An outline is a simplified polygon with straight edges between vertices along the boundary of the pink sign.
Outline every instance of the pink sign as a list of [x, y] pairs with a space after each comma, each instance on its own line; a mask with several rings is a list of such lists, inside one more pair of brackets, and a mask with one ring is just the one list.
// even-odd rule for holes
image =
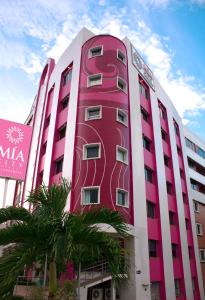
[[32, 127], [13, 122], [5, 120], [0, 119], [0, 177], [9, 178], [19, 180], [25, 180], [27, 166], [30, 147], [31, 139]]

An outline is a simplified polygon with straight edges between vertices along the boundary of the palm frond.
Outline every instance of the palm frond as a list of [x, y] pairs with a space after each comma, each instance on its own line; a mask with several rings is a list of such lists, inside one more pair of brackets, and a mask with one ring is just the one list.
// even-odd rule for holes
[[29, 211], [24, 208], [19, 207], [15, 207], [11, 206], [12, 207], [2, 208], [0, 210], [0, 224], [5, 223], [5, 222], [14, 220], [27, 222], [31, 220], [32, 218], [32, 216]]

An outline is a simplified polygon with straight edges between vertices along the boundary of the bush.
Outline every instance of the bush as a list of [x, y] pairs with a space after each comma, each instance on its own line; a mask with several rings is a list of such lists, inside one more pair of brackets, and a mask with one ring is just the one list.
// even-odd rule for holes
[[56, 294], [55, 295], [55, 300], [75, 300], [76, 298], [76, 282], [74, 281], [65, 281], [64, 286], [58, 290]]

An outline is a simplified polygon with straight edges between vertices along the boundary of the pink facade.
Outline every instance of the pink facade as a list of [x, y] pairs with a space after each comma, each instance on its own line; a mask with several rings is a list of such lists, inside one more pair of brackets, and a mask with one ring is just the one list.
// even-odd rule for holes
[[[34, 130], [39, 125], [39, 131], [34, 132], [33, 139], [38, 138], [33, 174], [30, 187], [38, 186], [43, 180], [46, 184], [59, 183], [63, 175], [72, 181], [72, 191], [68, 203], [68, 209], [73, 212], [100, 207], [107, 207], [121, 212], [132, 229], [132, 239], [146, 240], [138, 246], [133, 246], [132, 256], [141, 256], [141, 275], [136, 275], [138, 266], [134, 269], [127, 293], [129, 299], [155, 299], [168, 300], [203, 299], [196, 256], [198, 255], [194, 240], [188, 196], [188, 186], [181, 139], [183, 135], [179, 125], [181, 121], [168, 97], [164, 95], [155, 77], [155, 90], [133, 63], [130, 44], [109, 35], [95, 35], [82, 31], [78, 43], [74, 41], [55, 66], [53, 60], [45, 68], [41, 79], [37, 98], [34, 121]], [[136, 210], [143, 208], [147, 208], [141, 225], [136, 217]], [[176, 169], [180, 170], [181, 186], [176, 185], [177, 177]], [[135, 118], [131, 107], [140, 108], [139, 113]], [[126, 292], [121, 289], [121, 299], [125, 299]], [[163, 167], [159, 169], [159, 156], [163, 162]], [[167, 267], [171, 269], [171, 276], [166, 274]], [[43, 110], [39, 116], [40, 103]], [[169, 253], [163, 253], [167, 246]], [[170, 126], [169, 117], [174, 121]], [[134, 196], [133, 190], [140, 192]], [[183, 197], [183, 210], [180, 206]], [[189, 267], [184, 265], [188, 259]], [[175, 129], [175, 141], [172, 135]], [[162, 213], [167, 215], [166, 221]], [[163, 233], [166, 226], [167, 234]]]

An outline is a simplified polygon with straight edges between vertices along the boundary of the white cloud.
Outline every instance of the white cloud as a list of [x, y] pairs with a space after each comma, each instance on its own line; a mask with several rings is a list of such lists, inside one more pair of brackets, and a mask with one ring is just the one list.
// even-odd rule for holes
[[[178, 111], [183, 118], [186, 112], [189, 112], [189, 116], [193, 115], [201, 109], [205, 109], [205, 94], [202, 88], [197, 83], [192, 75], [183, 74], [179, 69], [177, 73], [172, 70], [172, 66], [174, 62], [174, 56], [170, 50], [164, 45], [164, 38], [157, 35], [138, 17], [134, 20], [130, 19], [132, 25], [127, 23], [124, 21], [127, 13], [125, 9], [120, 11], [114, 13], [114, 10], [106, 11], [100, 17], [96, 23], [91, 15], [86, 14], [82, 15], [81, 20], [77, 19], [77, 15], [68, 15], [66, 21], [64, 22], [62, 31], [58, 36], [54, 45], [46, 54], [55, 58], [59, 58], [59, 57], [69, 44], [73, 38], [83, 26], [85, 26], [96, 34], [107, 32], [120, 38], [127, 36], [141, 53], [145, 58], [148, 63], [163, 87], [172, 100]], [[164, 2], [164, 4], [169, 1], [155, 1], [155, 4]]]

